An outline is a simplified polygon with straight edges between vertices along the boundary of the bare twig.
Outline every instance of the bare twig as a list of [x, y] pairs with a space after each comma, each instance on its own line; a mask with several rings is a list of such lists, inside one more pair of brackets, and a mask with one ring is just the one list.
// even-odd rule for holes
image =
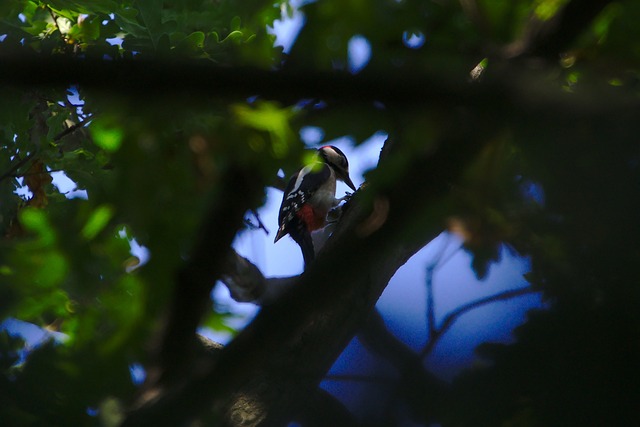
[[58, 31], [61, 39], [65, 45], [66, 46], [68, 46], [68, 41], [69, 41], [68, 37], [64, 34], [63, 33], [58, 23], [58, 16], [56, 16], [52, 8], [47, 5], [46, 8], [48, 11], [52, 19], [54, 24]]
[[92, 119], [93, 121], [93, 116], [90, 116], [85, 118], [79, 122], [74, 124], [53, 137], [53, 142], [57, 142], [59, 141], [66, 136], [70, 134], [78, 129], [83, 127], [88, 124]]
[[281, 191], [284, 191], [286, 187], [287, 183], [287, 179], [286, 177], [276, 176], [273, 182], [271, 183], [271, 187], [272, 187]]
[[450, 237], [447, 233], [445, 242], [436, 256], [426, 268], [426, 277], [425, 281], [426, 289], [426, 296], [427, 338], [427, 342], [433, 338], [437, 333], [437, 329], [435, 319], [435, 307], [433, 295], [433, 275], [435, 271], [450, 261], [460, 248], [460, 247], [452, 251], [443, 260], [443, 257], [450, 243]]
[[[8, 170], [1, 175], [0, 176], [0, 181], [9, 178], [15, 178], [25, 176], [36, 175], [46, 173], [54, 172], [57, 170], [52, 170], [48, 171], [31, 173], [18, 174], [17, 170], [26, 164], [30, 160], [34, 157], [36, 152], [32, 151], [25, 156], [19, 160]], [[89, 117], [71, 126], [58, 134], [54, 136], [53, 141], [56, 142], [80, 128], [85, 126], [89, 122], [93, 119]]]
[[503, 292], [473, 301], [458, 308], [452, 311], [445, 316], [440, 326], [424, 347], [420, 354], [423, 359], [428, 356], [438, 341], [450, 328], [458, 318], [470, 311], [485, 305], [499, 301], [502, 301], [528, 294], [540, 292], [532, 287], [524, 287]]
[[33, 152], [29, 152], [26, 156], [19, 160], [7, 171], [1, 175], [0, 176], [0, 181], [2, 181], [7, 178], [12, 177], [16, 177], [15, 173], [18, 169], [24, 165], [35, 156], [35, 151], [31, 151]]
[[254, 216], [258, 224], [257, 225], [253, 224], [248, 218], [245, 222], [251, 227], [264, 230], [265, 234], [269, 236], [269, 232], [262, 221], [259, 214], [256, 209], [251, 209], [250, 211]]

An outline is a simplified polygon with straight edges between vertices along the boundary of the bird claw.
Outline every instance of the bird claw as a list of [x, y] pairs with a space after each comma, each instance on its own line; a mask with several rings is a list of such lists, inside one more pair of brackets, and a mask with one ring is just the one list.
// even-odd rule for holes
[[336, 205], [344, 201], [349, 201], [353, 195], [353, 193], [351, 192], [346, 191], [344, 196], [340, 198], [336, 199]]

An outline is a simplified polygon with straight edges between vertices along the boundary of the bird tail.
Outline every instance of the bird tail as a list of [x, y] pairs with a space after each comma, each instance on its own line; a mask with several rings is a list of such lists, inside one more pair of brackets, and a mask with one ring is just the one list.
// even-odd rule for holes
[[304, 259], [305, 270], [315, 258], [315, 252], [312, 238], [310, 232], [305, 229], [294, 233], [289, 233], [294, 240], [299, 245]]
[[277, 242], [289, 232], [285, 231], [285, 227], [283, 226], [281, 226], [278, 230], [278, 231], [275, 237], [274, 242], [275, 243]]

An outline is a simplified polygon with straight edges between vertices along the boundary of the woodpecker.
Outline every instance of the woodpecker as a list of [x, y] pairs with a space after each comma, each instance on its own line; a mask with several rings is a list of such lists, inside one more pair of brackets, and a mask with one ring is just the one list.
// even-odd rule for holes
[[302, 168], [291, 177], [285, 190], [278, 217], [279, 227], [274, 243], [289, 234], [300, 247], [306, 268], [316, 255], [311, 237], [311, 232], [324, 227], [329, 210], [338, 204], [341, 200], [335, 200], [336, 180], [342, 181], [356, 192], [355, 187], [349, 176], [348, 160], [343, 152], [335, 146], [328, 145], [318, 148], [314, 162]]

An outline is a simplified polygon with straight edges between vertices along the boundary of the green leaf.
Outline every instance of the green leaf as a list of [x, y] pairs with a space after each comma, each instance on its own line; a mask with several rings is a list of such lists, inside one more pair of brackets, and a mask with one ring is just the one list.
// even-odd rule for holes
[[123, 140], [123, 133], [122, 129], [106, 121], [96, 120], [91, 125], [89, 129], [93, 137], [94, 142], [101, 148], [109, 152], [116, 152], [120, 147]]
[[536, 5], [534, 11], [536, 16], [542, 21], [546, 21], [554, 17], [557, 13], [569, 0], [539, 0]]
[[57, 251], [53, 250], [32, 256], [35, 275], [33, 277], [36, 284], [44, 288], [50, 288], [55, 286], [65, 278], [68, 272], [68, 264], [64, 256]]
[[185, 37], [176, 44], [176, 48], [177, 50], [189, 53], [193, 53], [201, 50], [204, 45], [205, 37], [205, 33], [198, 31], [192, 33]]
[[230, 24], [230, 28], [232, 31], [239, 30], [241, 27], [241, 18], [238, 16], [233, 17]]
[[295, 135], [290, 126], [290, 120], [296, 116], [296, 112], [289, 108], [281, 108], [278, 104], [270, 102], [259, 102], [253, 107], [241, 104], [234, 107], [233, 110], [238, 121], [242, 124], [255, 129], [268, 132], [271, 136], [272, 148], [273, 153], [276, 157], [281, 158], [287, 154], [291, 145], [295, 139]]
[[29, 207], [21, 210], [19, 213], [19, 218], [20, 222], [25, 229], [34, 233], [39, 237], [39, 243], [43, 246], [51, 246], [56, 240], [54, 231], [52, 228], [44, 211], [34, 208]]
[[141, 18], [152, 41], [154, 48], [158, 47], [158, 41], [163, 34], [162, 29], [162, 6], [158, 4], [158, 2], [154, 0], [138, 0], [137, 3]]
[[93, 212], [86, 223], [81, 232], [86, 240], [91, 240], [97, 236], [107, 225], [113, 216], [114, 212], [114, 208], [109, 205], [101, 205], [93, 211]]

